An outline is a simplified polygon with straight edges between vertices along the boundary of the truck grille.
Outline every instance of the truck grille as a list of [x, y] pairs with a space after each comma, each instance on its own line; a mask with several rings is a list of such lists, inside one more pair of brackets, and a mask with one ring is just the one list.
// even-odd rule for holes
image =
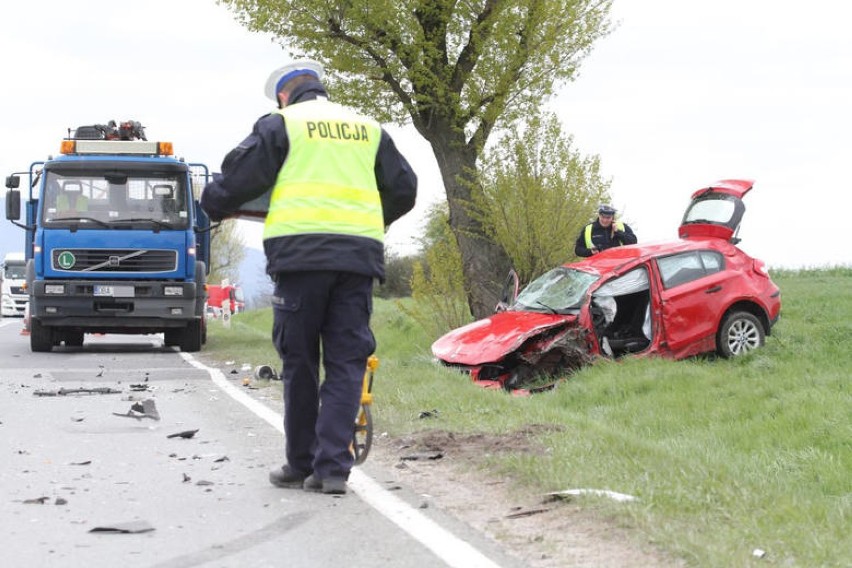
[[177, 252], [173, 250], [121, 249], [53, 249], [51, 256], [51, 263], [53, 270], [61, 272], [82, 272], [105, 273], [128, 272], [136, 273], [145, 272], [170, 272], [177, 269]]

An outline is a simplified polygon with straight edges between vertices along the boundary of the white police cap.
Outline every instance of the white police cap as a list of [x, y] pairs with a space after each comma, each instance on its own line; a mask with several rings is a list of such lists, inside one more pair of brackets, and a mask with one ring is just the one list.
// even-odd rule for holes
[[314, 76], [320, 80], [323, 78], [324, 72], [322, 65], [314, 60], [304, 59], [300, 59], [292, 62], [272, 72], [267, 81], [265, 87], [265, 93], [267, 97], [276, 102], [278, 102], [277, 94], [285, 83], [296, 76], [304, 74], [309, 74]]

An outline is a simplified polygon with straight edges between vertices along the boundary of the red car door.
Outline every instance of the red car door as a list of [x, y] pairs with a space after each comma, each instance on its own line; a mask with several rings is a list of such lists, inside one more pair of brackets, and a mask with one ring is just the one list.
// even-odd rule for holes
[[724, 261], [722, 255], [715, 251], [690, 251], [656, 259], [662, 283], [661, 298], [662, 326], [668, 350], [677, 358], [714, 350], [718, 318], [727, 299], [732, 273], [724, 271]]

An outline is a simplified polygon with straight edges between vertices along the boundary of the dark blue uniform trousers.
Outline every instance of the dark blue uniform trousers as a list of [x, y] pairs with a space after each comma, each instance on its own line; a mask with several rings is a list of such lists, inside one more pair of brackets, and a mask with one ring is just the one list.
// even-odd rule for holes
[[[353, 273], [332, 271], [278, 273], [274, 301], [273, 341], [283, 362], [284, 418], [287, 463], [295, 470], [307, 474], [313, 472], [320, 480], [332, 477], [347, 479], [354, 460], [349, 448], [359, 407], [367, 358], [374, 352], [376, 344], [369, 323], [372, 307], [373, 278]], [[320, 353], [323, 361], [324, 379], [320, 384], [319, 369]]]

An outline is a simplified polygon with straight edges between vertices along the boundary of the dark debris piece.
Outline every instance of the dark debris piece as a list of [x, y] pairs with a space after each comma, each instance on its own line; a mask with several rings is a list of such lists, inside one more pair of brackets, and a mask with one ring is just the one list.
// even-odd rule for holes
[[167, 438], [181, 438], [188, 439], [193, 437], [200, 429], [194, 429], [192, 430], [187, 430], [167, 435]]
[[440, 412], [436, 409], [432, 409], [432, 410], [420, 412], [418, 418], [420, 419], [433, 418], [437, 418]]
[[419, 453], [411, 454], [404, 456], [400, 457], [401, 460], [406, 461], [431, 460], [437, 460], [443, 458], [443, 452], [421, 452]]
[[133, 521], [108, 525], [98, 526], [87, 532], [94, 533], [135, 534], [149, 532], [155, 530], [154, 527], [147, 522], [142, 520]]
[[133, 418], [140, 420], [144, 418], [148, 418], [159, 421], [160, 420], [160, 416], [153, 399], [147, 399], [143, 401], [134, 403], [128, 412], [123, 414], [114, 412], [113, 415]]
[[119, 394], [123, 391], [114, 389], [110, 387], [100, 387], [88, 388], [82, 387], [80, 388], [74, 388], [70, 389], [62, 388], [58, 390], [52, 391], [39, 390], [32, 392], [36, 396], [65, 396], [75, 394]]
[[50, 498], [46, 496], [42, 496], [37, 498], [27, 499], [23, 501], [23, 504], [38, 504], [42, 505], [46, 503]]

